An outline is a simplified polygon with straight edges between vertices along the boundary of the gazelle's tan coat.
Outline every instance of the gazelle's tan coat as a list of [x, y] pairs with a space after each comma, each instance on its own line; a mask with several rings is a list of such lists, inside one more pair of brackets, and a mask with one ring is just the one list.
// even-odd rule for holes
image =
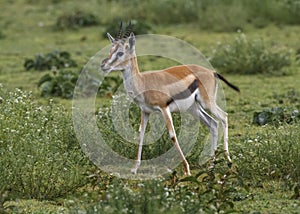
[[[224, 148], [225, 154], [229, 162], [231, 162], [228, 150], [228, 132], [227, 113], [218, 107], [216, 103], [216, 98], [217, 84], [216, 77], [222, 80], [238, 92], [238, 88], [230, 83], [222, 76], [206, 68], [196, 65], [187, 65], [177, 66], [157, 71], [144, 72], [140, 73], [135, 52], [135, 38], [133, 34], [128, 35], [128, 32], [121, 40], [121, 24], [117, 39], [108, 34], [108, 37], [112, 43], [112, 47], [109, 56], [103, 60], [101, 67], [103, 71], [108, 72], [115, 70], [121, 70], [123, 77], [124, 85], [128, 95], [134, 99], [141, 109], [141, 116], [139, 148], [138, 149], [136, 163], [132, 170], [133, 173], [136, 173], [141, 161], [142, 146], [145, 131], [150, 114], [154, 111], [160, 111], [165, 121], [171, 139], [179, 153], [185, 168], [185, 173], [190, 175], [189, 165], [179, 145], [173, 124], [171, 112], [178, 111], [187, 111], [200, 120], [209, 127], [212, 138], [211, 156], [213, 156], [217, 146], [218, 134], [218, 123], [214, 118], [207, 114], [205, 110], [209, 110], [222, 124], [224, 132]], [[129, 35], [129, 43], [125, 41]]]

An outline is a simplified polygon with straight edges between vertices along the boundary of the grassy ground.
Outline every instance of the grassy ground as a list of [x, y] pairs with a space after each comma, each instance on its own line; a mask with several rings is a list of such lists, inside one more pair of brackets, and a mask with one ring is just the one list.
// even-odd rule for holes
[[[106, 26], [102, 24], [97, 26], [72, 30], [54, 31], [53, 27], [57, 17], [66, 11], [82, 9], [93, 12], [93, 2], [81, 7], [68, 0], [64, 3], [43, 4], [37, 1], [16, 1], [6, 1], [0, 2], [1, 13], [0, 18], [0, 83], [9, 90], [20, 88], [27, 91], [32, 91], [35, 99], [42, 103], [48, 103], [47, 98], [41, 98], [37, 83], [47, 71], [25, 71], [23, 64], [26, 58], [31, 58], [38, 53], [44, 53], [56, 50], [65, 50], [71, 53], [79, 66], [78, 70], [97, 52], [109, 43], [107, 39], [101, 38]], [[253, 113], [268, 108], [280, 106], [292, 109], [299, 108], [299, 99], [294, 103], [282, 102], [277, 98], [287, 99], [286, 94], [290, 91], [299, 91], [300, 71], [296, 64], [289, 67], [293, 71], [291, 75], [278, 76], [266, 75], [235, 75], [227, 74], [226, 78], [240, 87], [241, 93], [237, 94], [224, 85], [227, 107], [229, 114], [229, 144], [234, 161], [238, 164], [240, 169], [249, 167], [250, 163], [243, 163], [243, 159], [239, 156], [240, 148], [247, 148], [247, 143], [259, 136], [267, 141], [265, 133], [276, 132], [277, 128], [256, 126], [252, 124]], [[251, 171], [250, 175], [245, 174], [246, 182], [251, 187], [246, 199], [235, 202], [235, 208], [242, 213], [300, 213], [300, 199], [290, 199], [294, 195], [293, 188], [283, 187], [286, 183], [283, 177], [279, 176], [274, 180], [268, 174], [263, 178]], [[230, 43], [240, 33], [236, 32], [214, 32], [201, 30], [196, 24], [167, 24], [154, 26], [155, 33], [174, 36], [190, 43], [209, 56], [218, 43]], [[74, 195], [70, 195], [50, 201], [44, 200], [40, 201], [33, 199], [29, 200], [21, 199], [12, 200], [5, 203], [5, 207], [17, 207], [17, 209], [7, 209], [14, 210], [24, 213], [44, 213], [48, 212], [67, 213], [71, 203], [86, 203], [98, 200], [100, 192], [90, 190], [86, 193], [79, 190]], [[279, 44], [291, 49], [296, 53], [300, 48], [299, 44], [300, 26], [294, 26], [269, 24], [265, 27], [258, 29], [250, 25], [244, 25], [243, 32], [250, 38], [263, 38], [267, 44]], [[71, 100], [54, 98], [55, 102], [61, 103], [71, 110]], [[116, 14], [115, 7], [108, 11], [101, 9], [102, 17], [108, 17], [110, 13]], [[252, 160], [257, 166], [262, 168], [264, 156]], [[289, 138], [289, 133], [278, 130], [281, 140]], [[278, 129], [298, 129], [300, 125], [280, 126]], [[107, 98], [100, 99], [99, 105], [106, 105], [111, 101]], [[150, 67], [152, 62], [145, 61], [145, 65], [140, 65], [141, 69]], [[298, 143], [299, 135], [291, 132], [294, 137], [294, 144]], [[252, 181], [248, 176], [255, 176]], [[252, 158], [244, 159], [250, 162]], [[245, 151], [256, 151], [247, 149]], [[272, 142], [277, 140], [272, 138]], [[268, 147], [272, 151], [272, 146]]]
[[[268, 186], [268, 190], [260, 189], [254, 189], [250, 191], [254, 193], [250, 198], [244, 201], [234, 203], [237, 209], [242, 211], [236, 213], [285, 213], [299, 213], [299, 202], [296, 200], [290, 200], [291, 194], [281, 191], [278, 183], [270, 182], [265, 185]], [[57, 202], [47, 201], [40, 201], [32, 199], [33, 200], [20, 200], [8, 202], [6, 206], [16, 206], [25, 213], [53, 213], [51, 212], [60, 213], [69, 213], [68, 209], [64, 205]], [[64, 199], [62, 203], [69, 204], [74, 203], [74, 198], [70, 199]]]

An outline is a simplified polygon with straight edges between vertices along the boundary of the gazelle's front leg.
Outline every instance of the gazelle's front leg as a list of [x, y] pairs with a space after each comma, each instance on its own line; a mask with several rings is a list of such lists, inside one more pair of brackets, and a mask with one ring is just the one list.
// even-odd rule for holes
[[137, 172], [138, 167], [140, 166], [141, 162], [142, 149], [144, 136], [147, 125], [149, 118], [149, 113], [147, 113], [143, 111], [141, 111], [141, 121], [139, 129], [139, 141], [138, 150], [136, 158], [136, 162], [134, 166], [131, 170], [132, 173], [136, 174]]
[[168, 107], [161, 109], [161, 111], [165, 120], [168, 132], [169, 132], [169, 135], [172, 140], [172, 141], [176, 148], [179, 153], [179, 154], [184, 165], [185, 170], [185, 174], [190, 176], [191, 175], [188, 162], [187, 161], [181, 149], [176, 136], [175, 130], [173, 124], [171, 113]]

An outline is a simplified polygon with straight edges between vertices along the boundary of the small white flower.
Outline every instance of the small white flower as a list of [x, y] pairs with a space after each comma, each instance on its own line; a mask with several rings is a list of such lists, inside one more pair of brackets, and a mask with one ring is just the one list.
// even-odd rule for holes
[[38, 21], [38, 26], [40, 27], [44, 27], [44, 22], [40, 21], [39, 23]]

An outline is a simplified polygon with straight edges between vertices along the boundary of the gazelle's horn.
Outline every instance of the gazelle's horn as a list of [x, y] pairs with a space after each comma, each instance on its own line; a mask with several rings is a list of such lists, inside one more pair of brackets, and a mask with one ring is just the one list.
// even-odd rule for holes
[[132, 30], [132, 27], [131, 20], [126, 28], [126, 31], [122, 39], [123, 42], [125, 42], [126, 38], [128, 38]]
[[120, 23], [119, 30], [117, 34], [116, 39], [117, 40], [121, 39], [122, 31], [123, 25], [122, 20]]

